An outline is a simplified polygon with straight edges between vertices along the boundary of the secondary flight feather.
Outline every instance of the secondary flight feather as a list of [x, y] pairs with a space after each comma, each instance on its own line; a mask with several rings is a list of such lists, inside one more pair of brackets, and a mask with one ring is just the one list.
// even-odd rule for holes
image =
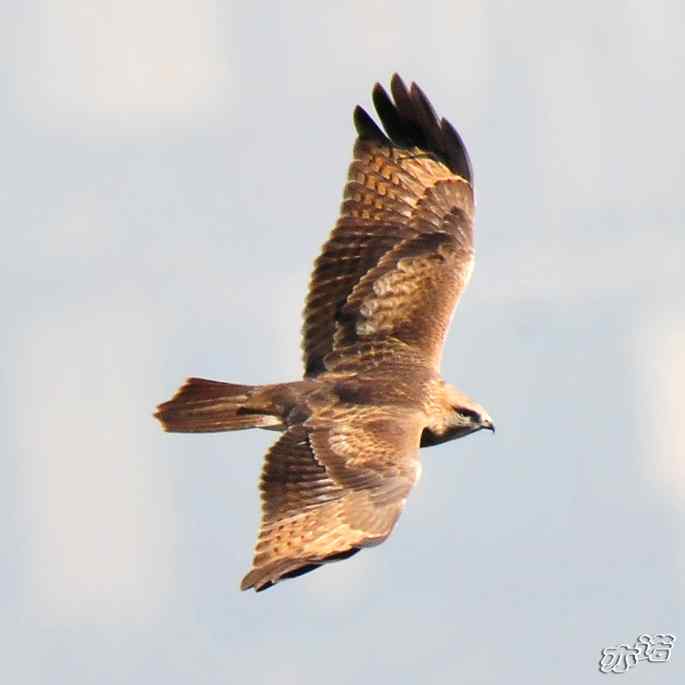
[[384, 541], [391, 532], [420, 473], [419, 448], [459, 438], [482, 429], [495, 430], [486, 410], [440, 377], [440, 360], [453, 311], [471, 275], [474, 258], [473, 231], [474, 211], [473, 174], [467, 151], [457, 131], [444, 119], [438, 119], [428, 99], [415, 83], [408, 89], [397, 74], [391, 80], [390, 94], [378, 83], [373, 90], [373, 100], [382, 128], [359, 106], [353, 111], [357, 135], [339, 219], [314, 266], [304, 312], [303, 347], [304, 375], [301, 381], [261, 386], [242, 385], [191, 378], [155, 414], [167, 432], [217, 432], [259, 427], [283, 432], [267, 454], [261, 475], [262, 519], [252, 566], [240, 588], [263, 590], [284, 579], [295, 577]]

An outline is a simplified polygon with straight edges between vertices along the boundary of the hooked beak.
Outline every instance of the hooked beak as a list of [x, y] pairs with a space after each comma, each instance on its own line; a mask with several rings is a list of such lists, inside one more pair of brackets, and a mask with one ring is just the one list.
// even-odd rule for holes
[[483, 421], [482, 428], [488, 430], [490, 430], [494, 435], [495, 431], [495, 426], [492, 420], [488, 420], [484, 422]]

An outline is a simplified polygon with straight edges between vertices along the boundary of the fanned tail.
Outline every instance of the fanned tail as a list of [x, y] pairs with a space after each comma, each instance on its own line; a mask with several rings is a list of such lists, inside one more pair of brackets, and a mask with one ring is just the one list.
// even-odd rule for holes
[[250, 398], [264, 386], [241, 385], [190, 377], [179, 389], [171, 400], [159, 405], [154, 415], [160, 422], [166, 432], [217, 432], [239, 430], [251, 428], [276, 428], [282, 424], [282, 420], [276, 415], [261, 413], [246, 406]]

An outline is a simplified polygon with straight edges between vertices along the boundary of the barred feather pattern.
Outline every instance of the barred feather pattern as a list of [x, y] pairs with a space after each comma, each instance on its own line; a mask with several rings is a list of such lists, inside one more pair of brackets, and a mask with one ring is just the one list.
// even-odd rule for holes
[[[474, 207], [470, 165], [460, 138], [446, 121], [439, 122], [422, 92], [414, 84], [409, 91], [397, 76], [392, 81], [393, 102], [378, 84], [373, 95], [388, 136], [383, 133], [360, 107], [355, 115], [359, 135], [350, 167], [339, 219], [314, 267], [304, 313], [303, 348], [305, 374], [313, 377], [332, 367], [327, 360], [329, 354], [362, 342], [396, 339], [413, 342], [415, 356], [423, 356], [426, 364], [439, 365], [441, 349], [452, 312], [471, 274], [473, 263], [473, 221]], [[384, 325], [376, 328], [360, 308], [365, 304], [355, 293], [373, 288], [375, 306], [366, 301], [366, 308], [377, 306], [381, 297], [387, 298], [386, 314], [402, 300], [395, 319], [386, 315]], [[440, 317], [405, 319], [408, 309], [417, 312], [428, 300], [440, 313]], [[420, 237], [437, 234], [444, 237], [430, 241]], [[401, 277], [393, 278], [388, 270], [402, 271]], [[400, 326], [405, 334], [396, 335]]]

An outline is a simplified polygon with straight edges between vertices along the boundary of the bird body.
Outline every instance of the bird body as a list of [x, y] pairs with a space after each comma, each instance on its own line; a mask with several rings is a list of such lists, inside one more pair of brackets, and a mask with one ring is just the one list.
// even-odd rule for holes
[[264, 589], [283, 579], [298, 576], [331, 561], [345, 559], [366, 547], [378, 544], [389, 535], [420, 472], [419, 449], [486, 429], [495, 430], [491, 419], [482, 407], [441, 378], [439, 371], [443, 346], [455, 307], [473, 269], [473, 222], [474, 208], [471, 165], [461, 139], [446, 120], [438, 121], [426, 97], [414, 83], [409, 90], [397, 75], [391, 80], [392, 99], [379, 84], [372, 95], [386, 133], [359, 106], [353, 115], [358, 134], [339, 219], [314, 268], [305, 307], [303, 333], [304, 378], [300, 381], [262, 386], [241, 385], [190, 378], [171, 400], [159, 406], [156, 415], [168, 432], [209, 432], [259, 428], [281, 431], [282, 435], [267, 454], [261, 476], [262, 520], [252, 568], [240, 588]]

